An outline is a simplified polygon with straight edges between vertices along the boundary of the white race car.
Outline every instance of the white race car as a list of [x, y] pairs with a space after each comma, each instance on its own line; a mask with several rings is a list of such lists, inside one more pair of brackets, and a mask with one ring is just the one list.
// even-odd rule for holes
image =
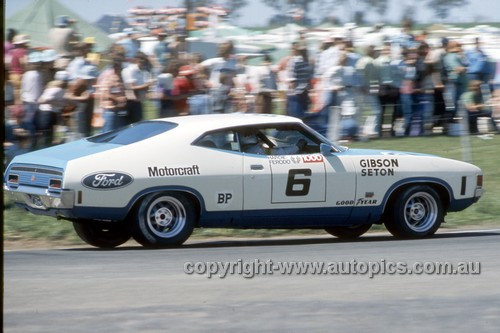
[[481, 169], [468, 163], [422, 154], [388, 151], [350, 149], [333, 144], [295, 118], [273, 115], [230, 114], [179, 117], [140, 122], [120, 129], [77, 141], [17, 156], [5, 170], [4, 189], [16, 203], [35, 214], [49, 215], [72, 221], [79, 236], [87, 243], [99, 247], [115, 247], [132, 238], [147, 247], [162, 247], [182, 244], [191, 234], [194, 228], [321, 228], [340, 238], [355, 238], [366, 232], [372, 224], [384, 224], [393, 235], [406, 238], [424, 237], [434, 234], [449, 211], [460, 211], [476, 202], [483, 194]]

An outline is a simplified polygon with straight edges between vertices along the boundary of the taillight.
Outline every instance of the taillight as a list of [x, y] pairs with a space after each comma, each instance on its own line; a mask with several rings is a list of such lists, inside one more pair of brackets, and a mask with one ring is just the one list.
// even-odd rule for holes
[[483, 175], [478, 175], [477, 178], [477, 187], [482, 187], [483, 185]]
[[19, 176], [16, 174], [9, 174], [8, 179], [8, 183], [14, 185], [18, 185], [19, 181]]
[[50, 179], [49, 184], [49, 190], [61, 190], [62, 188], [62, 181], [59, 179]]

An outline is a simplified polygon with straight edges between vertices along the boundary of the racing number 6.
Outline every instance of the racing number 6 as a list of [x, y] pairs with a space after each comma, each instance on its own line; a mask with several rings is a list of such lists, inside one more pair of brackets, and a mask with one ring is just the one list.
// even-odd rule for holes
[[[311, 169], [290, 169], [288, 175], [288, 179], [286, 189], [286, 196], [304, 196], [308, 195], [310, 188], [311, 180], [308, 178], [301, 178], [297, 179], [296, 176], [301, 175], [307, 177], [311, 177], [312, 173]], [[299, 189], [293, 189], [297, 185], [302, 187]]]

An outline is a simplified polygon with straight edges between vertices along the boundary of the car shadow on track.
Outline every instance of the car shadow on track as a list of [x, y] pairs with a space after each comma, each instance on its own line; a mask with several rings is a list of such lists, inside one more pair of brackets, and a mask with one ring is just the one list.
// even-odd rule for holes
[[[229, 238], [223, 240], [217, 239], [212, 240], [208, 239], [198, 239], [194, 238], [181, 246], [160, 248], [164, 250], [173, 249], [206, 248], [242, 247], [247, 246], [277, 246], [300, 245], [328, 244], [345, 243], [363, 243], [376, 242], [397, 241], [410, 242], [421, 241], [424, 239], [400, 239], [387, 234], [368, 234], [353, 240], [346, 240], [333, 237], [315, 236], [304, 236], [280, 238], [233, 239]], [[493, 230], [491, 231], [466, 231], [438, 233], [432, 236], [423, 240], [434, 240], [456, 238], [494, 236], [500, 236], [500, 230]], [[142, 247], [138, 244], [135, 246], [129, 242], [122, 246], [112, 249], [103, 249], [84, 247], [86, 248], [76, 248], [62, 249], [68, 251], [113, 251], [146, 250], [159, 250]]]

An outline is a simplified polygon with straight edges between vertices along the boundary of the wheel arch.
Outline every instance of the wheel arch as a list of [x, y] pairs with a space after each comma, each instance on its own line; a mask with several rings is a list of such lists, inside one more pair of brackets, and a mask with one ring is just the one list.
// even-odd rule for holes
[[389, 192], [384, 200], [383, 210], [383, 214], [385, 216], [392, 206], [394, 199], [404, 191], [410, 187], [423, 185], [428, 186], [435, 190], [439, 196], [445, 213], [447, 211], [452, 199], [452, 193], [451, 188], [448, 184], [444, 182], [439, 180], [428, 179], [424, 180], [415, 181], [409, 180], [405, 182], [398, 184]]
[[183, 194], [189, 201], [193, 203], [197, 217], [196, 221], [195, 226], [199, 226], [201, 216], [205, 206], [203, 198], [199, 192], [193, 189], [185, 187], [172, 187], [157, 187], [144, 190], [135, 195], [131, 200], [129, 204], [125, 219], [132, 217], [142, 201], [145, 197], [151, 194], [158, 193], [171, 192]]

